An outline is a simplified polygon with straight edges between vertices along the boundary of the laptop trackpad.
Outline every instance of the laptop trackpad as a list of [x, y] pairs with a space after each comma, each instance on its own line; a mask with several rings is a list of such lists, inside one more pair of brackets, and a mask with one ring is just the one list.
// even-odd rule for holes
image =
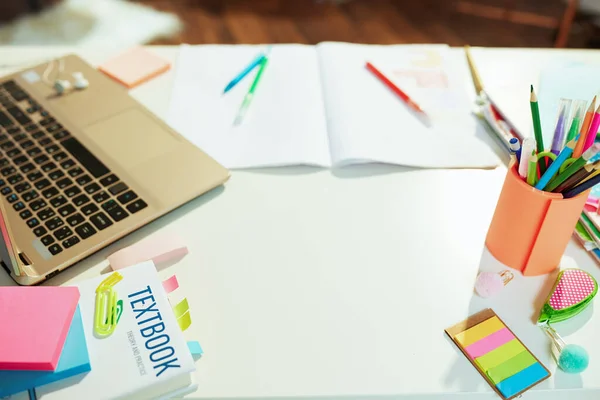
[[112, 117], [91, 125], [83, 130], [85, 134], [99, 149], [103, 153], [121, 167], [134, 172], [137, 167], [142, 167], [146, 163], [160, 156], [168, 153], [178, 145], [178, 140], [174, 137], [150, 116], [138, 109], [130, 109]]

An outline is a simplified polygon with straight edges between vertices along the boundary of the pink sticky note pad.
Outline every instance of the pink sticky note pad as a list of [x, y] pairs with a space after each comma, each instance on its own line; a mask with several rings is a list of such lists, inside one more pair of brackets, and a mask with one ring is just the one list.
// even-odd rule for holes
[[111, 254], [107, 259], [114, 271], [146, 261], [151, 260], [156, 264], [162, 263], [171, 260], [181, 258], [187, 254], [188, 250], [181, 238], [175, 235], [160, 235], [142, 241]]
[[136, 47], [125, 52], [109, 60], [97, 68], [128, 88], [132, 88], [153, 78], [160, 74], [169, 70], [171, 65], [169, 61], [163, 59], [141, 47]]
[[78, 288], [74, 287], [0, 287], [0, 320], [2, 324], [0, 331], [0, 370], [35, 370], [52, 371], [56, 369], [80, 296]]

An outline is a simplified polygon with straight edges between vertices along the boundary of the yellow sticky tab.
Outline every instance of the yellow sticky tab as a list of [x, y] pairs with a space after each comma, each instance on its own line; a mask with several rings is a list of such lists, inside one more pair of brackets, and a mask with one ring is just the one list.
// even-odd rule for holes
[[191, 317], [189, 312], [184, 313], [181, 317], [177, 319], [177, 321], [181, 330], [184, 331], [189, 328], [189, 327], [191, 324]]
[[516, 356], [520, 353], [526, 351], [525, 347], [516, 339], [514, 339], [509, 342], [480, 357], [476, 358], [477, 363], [484, 371], [488, 371], [494, 368]]
[[466, 347], [482, 339], [499, 330], [504, 328], [506, 326], [495, 316], [484, 321], [456, 335], [455, 338], [461, 345], [462, 347]]
[[178, 303], [175, 307], [173, 307], [174, 314], [177, 319], [181, 317], [182, 315], [188, 311], [189, 307], [187, 299], [188, 298], [184, 298], [183, 300]]

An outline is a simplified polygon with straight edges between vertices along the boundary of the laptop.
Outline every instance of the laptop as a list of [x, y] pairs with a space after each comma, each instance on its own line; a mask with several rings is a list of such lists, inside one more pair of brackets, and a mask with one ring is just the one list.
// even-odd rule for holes
[[[75, 55], [69, 55], [53, 62], [61, 67], [51, 68], [45, 64], [0, 78], [0, 229], [3, 239], [0, 243], [1, 264], [18, 284], [31, 285], [40, 283], [113, 242], [187, 202], [223, 184], [229, 177], [229, 171], [176, 132], [129, 95], [126, 89]], [[89, 88], [69, 91], [59, 95], [52, 85], [53, 79], [70, 79], [74, 72], [81, 72], [89, 82]]]

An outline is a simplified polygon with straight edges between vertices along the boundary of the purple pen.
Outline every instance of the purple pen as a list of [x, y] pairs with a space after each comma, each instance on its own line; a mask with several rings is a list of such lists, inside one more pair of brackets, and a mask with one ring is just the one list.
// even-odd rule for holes
[[568, 99], [561, 98], [559, 103], [557, 120], [551, 147], [551, 152], [557, 155], [560, 153], [564, 145], [565, 137], [566, 125], [565, 123], [568, 117], [570, 111], [572, 100]]

